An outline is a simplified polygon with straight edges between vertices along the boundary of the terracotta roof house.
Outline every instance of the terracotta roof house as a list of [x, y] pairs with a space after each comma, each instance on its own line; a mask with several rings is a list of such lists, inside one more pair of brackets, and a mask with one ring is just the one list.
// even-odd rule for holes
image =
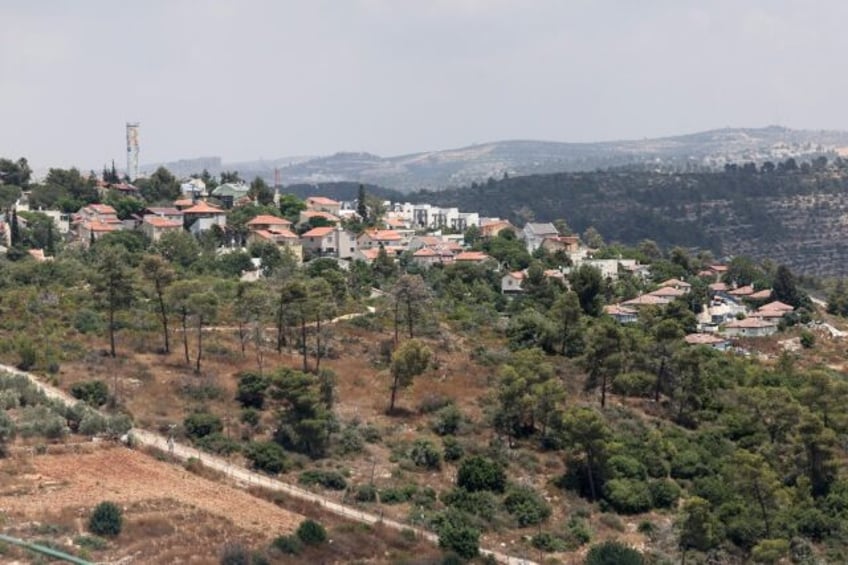
[[121, 230], [121, 223], [106, 223], [95, 219], [93, 220], [85, 220], [78, 224], [77, 228], [80, 242], [84, 247], [88, 247], [93, 240], [95, 241], [101, 238], [103, 235]]
[[517, 228], [508, 221], [504, 220], [495, 220], [481, 223], [479, 229], [482, 237], [487, 238], [496, 237], [502, 230], [509, 230], [515, 233], [518, 232]]
[[540, 246], [549, 252], [554, 253], [558, 251], [562, 251], [568, 253], [573, 253], [579, 251], [580, 243], [579, 237], [575, 236], [560, 236], [550, 236], [543, 239]]
[[292, 255], [299, 264], [303, 259], [303, 247], [299, 237], [287, 228], [279, 228], [273, 227], [269, 229], [259, 229], [251, 230], [247, 239], [249, 243], [258, 242], [274, 243]]
[[195, 205], [196, 200], [191, 198], [182, 198], [184, 199], [179, 199], [174, 202], [174, 207], [179, 210], [183, 210], [191, 207]]
[[283, 228], [287, 229], [293, 224], [289, 220], [271, 215], [266, 215], [258, 215], [246, 223], [248, 229], [252, 231], [259, 230], [267, 230], [271, 228]]
[[165, 233], [183, 231], [183, 221], [151, 214], [147, 214], [143, 219], [141, 226], [141, 231], [153, 242], [157, 242]]
[[727, 292], [729, 287], [725, 283], [721, 282], [712, 283], [708, 285], [708, 289], [712, 292], [716, 293], [721, 292]]
[[490, 256], [482, 252], [474, 251], [464, 251], [454, 256], [454, 261], [457, 262], [482, 263], [487, 261], [492, 260]]
[[362, 261], [370, 265], [376, 259], [379, 254], [379, 248], [375, 248], [363, 249], [360, 248], [355, 251], [353, 259]]
[[669, 298], [671, 299], [681, 297], [686, 295], [686, 292], [670, 286], [665, 286], [649, 293], [648, 295], [665, 298]]
[[360, 249], [364, 249], [377, 248], [381, 246], [396, 246], [401, 244], [403, 238], [396, 230], [365, 230], [357, 239], [357, 244]]
[[308, 210], [328, 212], [333, 215], [338, 216], [340, 212], [341, 206], [339, 202], [329, 198], [321, 196], [313, 196], [305, 199], [305, 202]]
[[763, 289], [752, 294], [746, 297], [746, 299], [756, 301], [763, 300], [767, 300], [771, 298], [772, 293], [772, 289]]
[[297, 224], [298, 227], [305, 225], [315, 218], [321, 218], [329, 222], [336, 224], [341, 221], [337, 215], [321, 210], [305, 210], [300, 212]]
[[730, 347], [730, 342], [725, 338], [713, 334], [701, 333], [696, 333], [692, 334], [689, 334], [684, 337], [685, 342], [690, 345], [702, 345], [709, 346], [720, 351], [724, 351]]
[[746, 286], [739, 287], [735, 289], [728, 291], [728, 294], [735, 297], [747, 297], [755, 293], [753, 286], [749, 285], [744, 285]]
[[524, 292], [522, 284], [526, 276], [524, 271], [515, 271], [505, 274], [501, 279], [501, 290], [503, 294], [516, 294]]
[[772, 322], [756, 318], [751, 317], [740, 320], [735, 320], [727, 323], [724, 327], [724, 334], [728, 336], [749, 337], [763, 337], [771, 335], [777, 332], [777, 324]]
[[637, 310], [616, 304], [604, 306], [604, 313], [610, 316], [620, 323], [624, 324], [638, 322], [638, 314]]
[[192, 206], [183, 210], [185, 221], [187, 228], [192, 234], [196, 235], [211, 228], [216, 225], [223, 230], [226, 226], [226, 211], [202, 201], [199, 201]]
[[780, 301], [772, 301], [762, 306], [759, 310], [773, 310], [782, 311], [785, 313], [794, 311], [795, 308], [792, 306], [784, 303]]
[[620, 304], [627, 306], [656, 306], [668, 304], [671, 300], [665, 297], [655, 296], [651, 294], [645, 294], [623, 302]]
[[427, 267], [432, 265], [441, 263], [441, 255], [436, 251], [428, 247], [422, 247], [413, 253], [412, 260], [415, 264], [423, 267]]
[[658, 284], [661, 287], [670, 287], [687, 292], [691, 289], [692, 285], [686, 282], [676, 278], [672, 278]]

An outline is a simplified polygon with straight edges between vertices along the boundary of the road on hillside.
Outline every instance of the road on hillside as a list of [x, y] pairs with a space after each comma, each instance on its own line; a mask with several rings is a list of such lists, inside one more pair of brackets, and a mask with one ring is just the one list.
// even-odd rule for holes
[[[134, 441], [139, 445], [158, 449], [184, 462], [192, 458], [199, 459], [204, 466], [225, 474], [246, 486], [258, 486], [283, 493], [294, 498], [313, 503], [332, 513], [347, 519], [370, 525], [381, 525], [398, 531], [407, 530], [415, 531], [416, 535], [434, 543], [438, 543], [438, 538], [434, 533], [371, 513], [362, 511], [293, 485], [249, 470], [221, 458], [171, 440], [160, 434], [137, 428], [133, 428], [130, 432]], [[73, 405], [78, 401], [60, 389], [43, 383], [34, 375], [0, 363], [0, 371], [23, 376], [27, 378], [43, 391], [49, 397]], [[510, 556], [493, 550], [481, 549], [482, 554], [492, 556], [499, 562], [511, 565], [537, 565], [534, 561]]]

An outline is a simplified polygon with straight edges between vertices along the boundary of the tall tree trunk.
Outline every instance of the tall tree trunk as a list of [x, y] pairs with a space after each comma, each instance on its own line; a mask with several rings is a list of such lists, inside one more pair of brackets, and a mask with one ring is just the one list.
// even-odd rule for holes
[[184, 350], [185, 361], [187, 365], [190, 365], [190, 361], [188, 341], [187, 326], [187, 313], [184, 308], [181, 313], [181, 318], [183, 338]]
[[396, 398], [397, 391], [399, 387], [399, 377], [394, 374], [391, 389], [391, 394], [389, 411], [391, 414], [394, 410]]
[[594, 482], [593, 471], [593, 459], [590, 451], [587, 451], [587, 476], [589, 484], [590, 490], [590, 495], [593, 501], [597, 499], [596, 494], [596, 490]]
[[160, 314], [163, 328], [164, 344], [164, 349], [166, 354], [170, 353], [170, 347], [168, 326], [167, 313], [164, 297], [163, 290], [161, 287], [161, 283], [158, 279], [156, 282], [156, 290], [158, 298]]
[[115, 335], [114, 314], [115, 310], [114, 306], [110, 304], [109, 309], [109, 327], [110, 349], [110, 353], [111, 357], [115, 358], [116, 356]]
[[276, 327], [277, 331], [276, 342], [276, 352], [281, 354], [283, 345], [285, 344], [284, 325], [284, 302], [282, 292], [281, 294], [277, 311]]
[[303, 371], [307, 372], [309, 371], [308, 362], [307, 325], [306, 318], [307, 317], [303, 316], [301, 318], [301, 331], [302, 349]]
[[754, 492], [760, 508], [766, 532], [766, 538], [770, 538], [770, 525], [762, 493], [758, 485], [756, 483], [754, 486]]
[[655, 402], [658, 403], [660, 399], [661, 387], [665, 371], [665, 366], [666, 360], [664, 355], [661, 360], [661, 364], [657, 373], [654, 395]]
[[607, 376], [606, 371], [602, 371], [601, 392], [601, 407], [604, 408], [606, 399], [607, 381]]
[[407, 299], [407, 321], [409, 337], [411, 340], [413, 337], [413, 313], [412, 300]]
[[198, 315], [197, 336], [197, 347], [198, 345], [196, 360], [195, 373], [200, 373], [202, 352], [202, 327], [203, 321], [202, 316]]
[[399, 341], [399, 328], [400, 318], [399, 320], [400, 303], [397, 301], [395, 301], [394, 318], [394, 344], [396, 348]]
[[316, 365], [315, 367], [316, 373], [320, 370], [321, 352], [321, 317], [319, 313], [316, 317]]

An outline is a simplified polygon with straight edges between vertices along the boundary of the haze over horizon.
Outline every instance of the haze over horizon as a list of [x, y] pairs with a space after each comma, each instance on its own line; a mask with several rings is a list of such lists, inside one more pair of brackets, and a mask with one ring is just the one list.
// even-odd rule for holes
[[754, 1], [743, 4], [723, 0], [699, 6], [656, 0], [637, 3], [540, 0], [435, 0], [427, 3], [385, 0], [274, 2], [270, 0], [156, 1], [130, 4], [91, 0], [77, 2], [6, 0], [0, 4], [4, 31], [0, 38], [0, 105], [0, 157], [28, 157], [33, 167], [68, 166], [94, 167], [114, 159], [120, 168], [125, 160], [124, 122], [141, 121], [141, 161], [147, 163], [214, 154], [227, 162], [351, 151], [393, 155], [507, 139], [534, 139], [570, 142], [652, 138], [726, 127], [759, 127], [774, 123], [801, 129], [848, 130], [848, 115], [834, 115], [848, 92], [848, 77], [838, 72], [848, 41], [841, 28], [848, 6], [839, 2]]

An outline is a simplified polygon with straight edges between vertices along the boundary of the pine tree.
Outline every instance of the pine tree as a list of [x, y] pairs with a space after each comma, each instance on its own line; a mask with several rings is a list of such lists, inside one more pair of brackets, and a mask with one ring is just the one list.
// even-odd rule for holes
[[361, 219], [363, 223], [367, 222], [368, 218], [368, 212], [366, 204], [366, 193], [364, 185], [360, 183], [359, 188], [357, 204], [357, 212]]
[[21, 235], [20, 234], [20, 228], [16, 211], [16, 209], [13, 209], [11, 219], [11, 245], [14, 247], [20, 244]]

